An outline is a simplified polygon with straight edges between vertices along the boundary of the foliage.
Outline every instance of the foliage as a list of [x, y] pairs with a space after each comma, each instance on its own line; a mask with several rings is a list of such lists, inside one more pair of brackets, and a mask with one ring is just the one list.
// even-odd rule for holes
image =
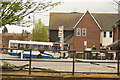
[[0, 0], [1, 5], [0, 3], [1, 14], [0, 19], [1, 19], [0, 23], [2, 27], [3, 26], [7, 24], [15, 24], [20, 22], [23, 18], [29, 14], [34, 12], [35, 10], [39, 10], [41, 12], [46, 11], [56, 6], [62, 2], [52, 2], [52, 0], [39, 0], [36, 2], [33, 0]]
[[120, 0], [113, 0], [117, 5], [118, 7], [118, 11], [120, 15]]
[[33, 41], [48, 42], [49, 41], [48, 36], [48, 31], [45, 25], [43, 24], [42, 23], [39, 19], [39, 21], [36, 25], [35, 23], [35, 27], [33, 29], [31, 39]]
[[9, 63], [7, 61], [3, 61], [2, 69], [13, 69], [13, 66]]
[[20, 66], [18, 66], [8, 63], [10, 62], [4, 61], [3, 62], [2, 69], [13, 69], [11, 70], [17, 69], [21, 70], [26, 69], [24, 68], [30, 65], [28, 64]]

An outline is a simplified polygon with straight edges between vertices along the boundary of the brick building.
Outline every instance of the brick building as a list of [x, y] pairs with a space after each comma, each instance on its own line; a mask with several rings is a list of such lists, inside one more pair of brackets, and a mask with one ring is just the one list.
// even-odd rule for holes
[[23, 40], [27, 41], [30, 40], [30, 33], [27, 33], [23, 31], [22, 33], [4, 33], [0, 34], [1, 35], [1, 39], [2, 43], [1, 47], [6, 48], [8, 48], [9, 42], [9, 40]]
[[59, 41], [58, 34], [58, 27], [60, 26], [64, 26], [64, 31], [65, 43], [68, 43], [70, 45], [70, 49], [79, 50], [85, 50], [85, 48], [93, 48], [91, 47], [96, 46], [97, 50], [101, 49], [105, 49], [107, 45], [111, 44], [113, 41], [113, 35], [112, 28], [115, 23], [116, 22], [118, 18], [118, 14], [106, 14], [100, 13], [102, 14], [95, 13], [91, 13], [88, 11], [85, 13], [51, 13], [50, 16], [49, 28], [50, 36], [50, 41], [54, 42], [58, 42]]
[[108, 46], [111, 47], [112, 50], [120, 50], [120, 19], [119, 22], [118, 20], [113, 28], [113, 43], [110, 45]]
[[97, 22], [91, 14], [87, 11], [79, 20], [75, 26], [73, 27], [74, 33], [74, 49], [76, 50], [80, 50], [78, 49], [83, 50], [85, 50], [85, 48], [92, 48], [94, 44], [98, 50], [99, 48], [100, 50], [100, 30], [101, 28]]

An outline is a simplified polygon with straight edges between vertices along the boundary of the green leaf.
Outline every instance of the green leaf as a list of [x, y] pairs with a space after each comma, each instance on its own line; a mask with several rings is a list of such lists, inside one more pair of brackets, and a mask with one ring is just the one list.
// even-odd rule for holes
[[[50, 7], [56, 6], [62, 2], [51, 2], [51, 0], [49, 1], [43, 0], [41, 3], [40, 1], [38, 7], [37, 5], [36, 7], [37, 3], [33, 3], [28, 0], [28, 1], [23, 3], [23, 2], [16, 0], [11, 0], [3, 1], [5, 0], [0, 0], [1, 4], [0, 6], [1, 12], [1, 17], [0, 15], [1, 22], [2, 22], [0, 27], [3, 26], [5, 26], [7, 24], [12, 24], [19, 23], [23, 18], [31, 13], [32, 13], [36, 10], [47, 11], [50, 9], [52, 8]], [[32, 10], [32, 11], [29, 10], [33, 9]], [[35, 7], [34, 9], [32, 8]], [[30, 11], [29, 13], [27, 12]], [[17, 16], [15, 15], [18, 14]]]
[[33, 41], [46, 42], [50, 41], [49, 40], [48, 37], [49, 39], [48, 34], [48, 30], [47, 30], [45, 25], [44, 27], [44, 24], [39, 20], [40, 21], [36, 24], [35, 25], [35, 26], [32, 32], [31, 39]]

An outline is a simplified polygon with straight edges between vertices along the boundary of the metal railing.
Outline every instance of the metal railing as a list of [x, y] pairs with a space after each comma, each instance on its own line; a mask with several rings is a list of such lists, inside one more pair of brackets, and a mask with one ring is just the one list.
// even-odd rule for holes
[[[30, 63], [34, 62], [32, 63], [36, 62], [40, 62], [41, 64], [46, 63], [46, 65], [51, 63], [53, 63], [50, 65], [55, 66], [53, 65], [52, 64], [55, 63], [56, 69], [58, 67], [60, 68], [56, 71], [48, 71], [46, 72], [68, 72], [73, 74], [74, 75], [76, 73], [95, 73], [102, 74], [100, 73], [105, 74], [117, 74], [119, 77], [120, 71], [120, 67], [119, 63], [120, 65], [119, 59], [120, 61], [120, 53], [119, 49], [118, 51], [113, 51], [111, 52], [116, 52], [116, 60], [112, 61], [113, 60], [109, 61], [96, 60], [80, 59], [76, 58], [76, 54], [78, 54], [75, 52], [83, 52], [85, 51], [74, 50], [74, 51], [72, 50], [65, 50], [66, 53], [66, 51], [70, 54], [69, 55], [70, 60], [68, 59], [54, 59], [56, 60], [52, 59], [53, 60], [49, 59], [45, 60], [46, 59], [35, 59], [31, 58], [32, 53], [32, 49], [18, 49], [4, 48], [0, 48], [0, 49], [2, 52], [6, 50], [28, 50], [30, 53], [30, 57], [27, 59], [22, 59], [16, 58], [18, 59], [14, 58], [16, 59], [5, 59], [7, 58], [2, 59], [4, 58], [0, 59], [0, 60], [15, 61], [27, 61], [29, 62], [29, 66], [27, 72], [28, 70], [30, 75], [32, 73], [30, 72], [34, 70], [31, 70], [32, 68], [32, 64]], [[44, 51], [55, 51], [64, 52], [64, 50], [45, 50], [45, 48]], [[109, 52], [106, 50], [99, 50], [100, 53], [101, 52]], [[112, 66], [106, 65], [104, 64], [108, 64], [112, 65], [113, 64], [118, 66]], [[99, 71], [100, 72], [96, 71], [100, 69], [101, 70], [103, 69], [103, 71]], [[91, 52], [98, 52], [99, 51], [94, 50], [94, 51]], [[66, 66], [68, 67], [64, 69], [65, 68], [61, 68], [65, 66]], [[58, 63], [62, 65], [60, 66], [56, 66], [59, 64]], [[69, 70], [67, 71], [67, 69], [69, 66]], [[106, 69], [106, 71], [108, 70], [108, 72], [104, 72]], [[112, 70], [114, 71], [112, 72], [109, 71], [109, 70], [113, 71]], [[39, 49], [39, 50], [43, 50], [43, 49]], [[71, 55], [73, 56], [70, 57], [70, 55]], [[98, 67], [99, 69], [97, 69]], [[84, 67], [81, 67], [82, 66]], [[95, 69], [92, 69], [93, 68]], [[85, 70], [82, 70], [83, 69]]]

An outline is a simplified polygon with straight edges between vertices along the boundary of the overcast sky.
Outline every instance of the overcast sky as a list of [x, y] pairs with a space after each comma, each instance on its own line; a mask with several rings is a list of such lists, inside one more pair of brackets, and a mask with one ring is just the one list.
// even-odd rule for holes
[[[117, 8], [118, 7], [114, 4], [113, 0], [61, 0], [63, 2], [62, 4], [52, 9], [53, 11], [62, 12], [60, 11], [65, 12], [70, 12], [75, 11], [82, 12], [86, 12], [86, 10], [90, 10], [92, 12], [116, 12]], [[59, 1], [61, 1], [59, 0], [57, 0]]]
[[42, 21], [45, 25], [47, 25], [48, 27], [49, 23], [49, 13], [52, 12], [69, 12], [67, 13], [72, 12], [77, 12], [84, 13], [88, 10], [90, 11], [88, 12], [95, 13], [115, 13], [119, 12], [117, 10], [118, 8], [116, 3], [112, 0], [57, 0], [55, 1], [60, 1], [64, 2], [60, 5], [59, 5], [48, 11], [43, 13], [35, 13], [35, 21], [36, 23], [39, 19], [40, 17]]

